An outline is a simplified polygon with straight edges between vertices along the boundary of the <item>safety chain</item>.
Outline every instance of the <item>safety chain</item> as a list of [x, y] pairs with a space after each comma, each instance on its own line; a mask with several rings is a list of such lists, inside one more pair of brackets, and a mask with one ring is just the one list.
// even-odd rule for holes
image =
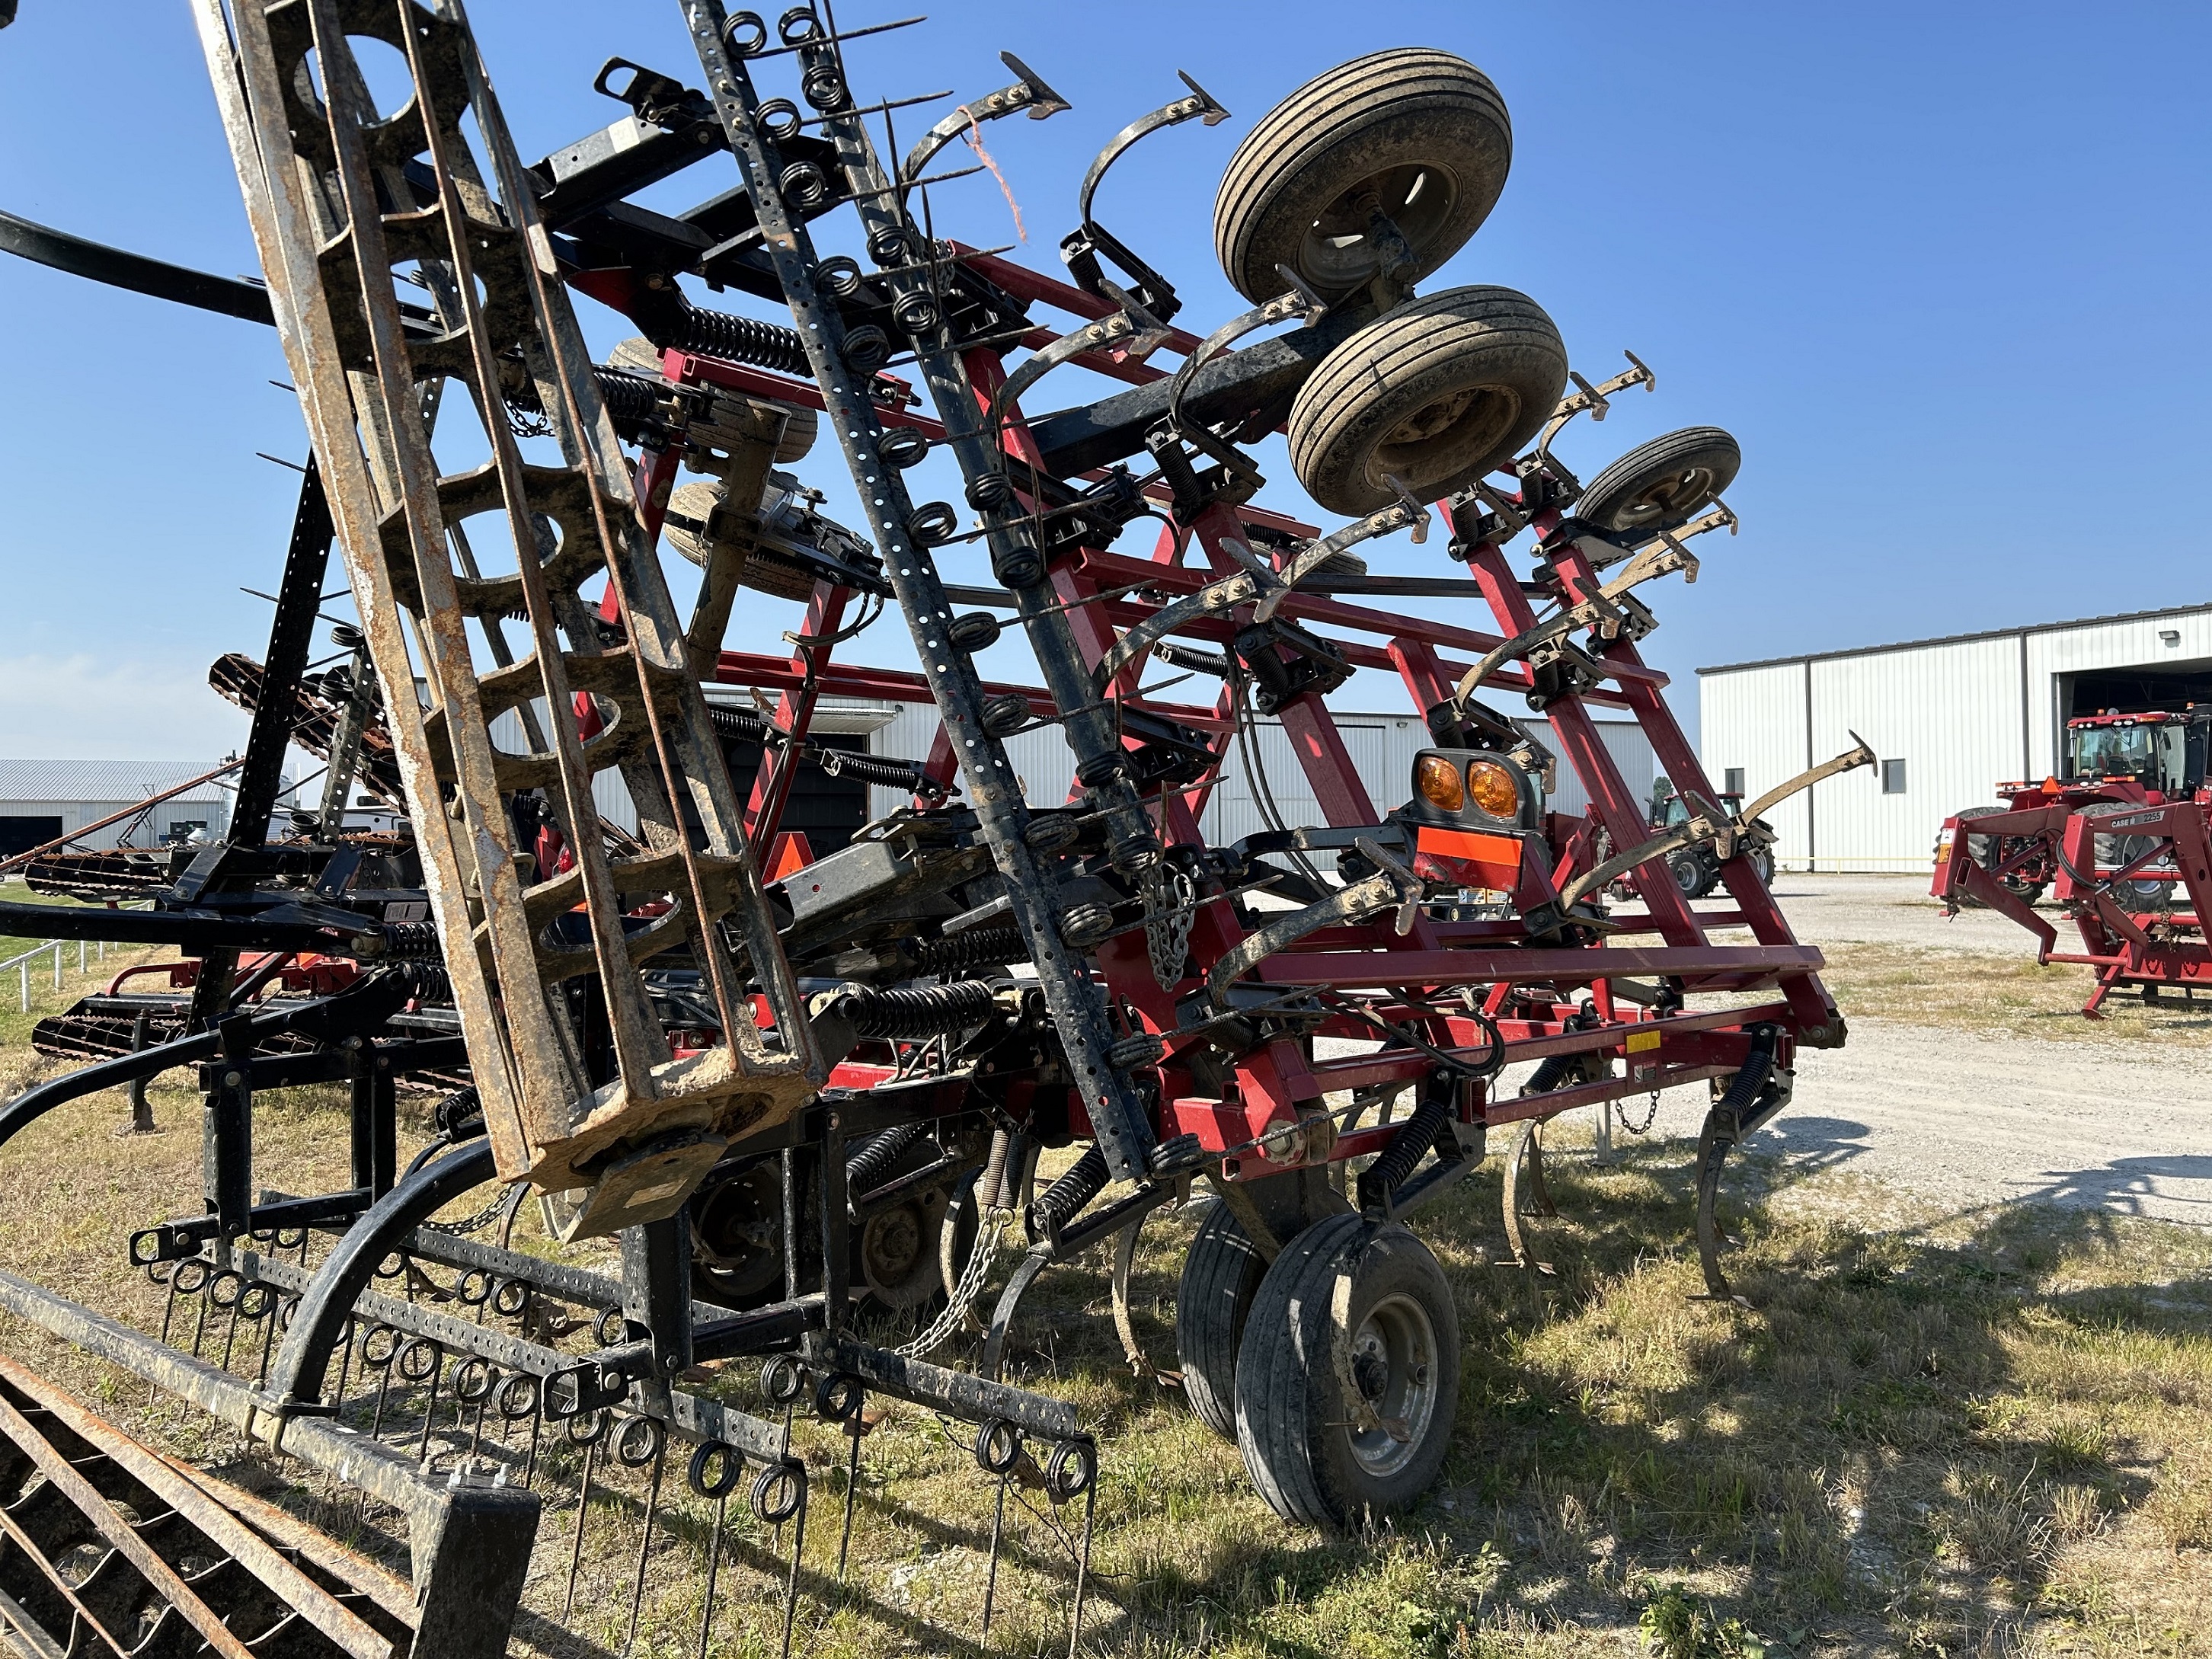
[[1608, 1109], [1613, 1110], [1616, 1121], [1624, 1131], [1631, 1135], [1642, 1136], [1652, 1127], [1660, 1103], [1661, 1091], [1654, 1089], [1650, 1095], [1647, 1112], [1642, 1123], [1637, 1124], [1630, 1121], [1619, 1100], [1612, 1103]]
[[1013, 1217], [1012, 1210], [989, 1206], [982, 1211], [970, 1255], [957, 1285], [951, 1289], [945, 1308], [917, 1337], [895, 1351], [901, 1358], [921, 1359], [934, 1352], [962, 1328], [970, 1307], [987, 1283], [1000, 1239]]
[[496, 1218], [514, 1195], [516, 1189], [526, 1183], [518, 1182], [501, 1189], [486, 1206], [471, 1216], [453, 1222], [429, 1220], [422, 1224], [428, 1230], [452, 1236], [462, 1236], [480, 1231]]

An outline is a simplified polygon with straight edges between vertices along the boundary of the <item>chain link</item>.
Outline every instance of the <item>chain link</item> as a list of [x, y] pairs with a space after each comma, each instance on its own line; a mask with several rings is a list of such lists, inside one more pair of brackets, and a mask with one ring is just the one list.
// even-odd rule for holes
[[495, 1218], [514, 1196], [517, 1188], [526, 1183], [516, 1182], [501, 1190], [485, 1207], [471, 1216], [454, 1222], [428, 1220], [422, 1224], [429, 1230], [451, 1236], [460, 1236], [480, 1231]]
[[920, 1360], [939, 1347], [961, 1328], [970, 1307], [988, 1279], [1002, 1237], [1014, 1216], [1011, 1209], [988, 1208], [982, 1212], [970, 1255], [957, 1285], [949, 1292], [947, 1304], [933, 1322], [915, 1339], [895, 1351], [900, 1358]]

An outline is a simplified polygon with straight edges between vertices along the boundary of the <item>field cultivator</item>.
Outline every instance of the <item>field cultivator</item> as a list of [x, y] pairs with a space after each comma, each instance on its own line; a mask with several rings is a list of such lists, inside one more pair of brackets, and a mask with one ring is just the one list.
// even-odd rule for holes
[[[2096, 983], [2081, 1012], [2094, 1019], [2114, 989], [2136, 988], [2147, 1002], [2175, 988], [2189, 1000], [2198, 983], [2212, 987], [2212, 951], [2203, 921], [2212, 895], [2212, 787], [2208, 787], [2208, 760], [2212, 760], [2212, 711], [2192, 708], [2180, 713], [2107, 711], [2068, 722], [2064, 775], [1997, 787], [2005, 805], [1970, 810], [1947, 819], [1938, 836], [1931, 891], [1953, 913], [1971, 902], [2002, 913], [2036, 936], [2039, 963], [2081, 964], [2093, 969]], [[2057, 951], [2057, 928], [2033, 908], [2049, 892], [2081, 934], [2080, 951]]]
[[[253, 713], [231, 837], [167, 856], [48, 854], [33, 884], [151, 908], [38, 911], [40, 929], [181, 947], [166, 987], [118, 984], [40, 1030], [46, 1052], [94, 1059], [0, 1107], [0, 1144], [65, 1101], [185, 1067], [205, 1099], [205, 1202], [131, 1237], [165, 1310], [149, 1333], [1, 1273], [0, 1303], [405, 1519], [416, 1605], [344, 1651], [502, 1652], [536, 1548], [574, 1589], [595, 1498], [618, 1486], [642, 1516], [629, 1632], [655, 1570], [654, 1525], [679, 1481], [713, 1516], [696, 1650], [714, 1644], [718, 1572], [775, 1573], [787, 1650], [799, 1594], [829, 1572], [798, 1416], [847, 1436], [846, 1534], [864, 1433], [885, 1401], [957, 1423], [997, 1496], [1030, 1488], [1071, 1516], [1070, 1652], [1083, 1642], [1100, 1449], [1073, 1407], [1018, 1381], [1019, 1304], [1043, 1273], [1101, 1250], [1132, 1368], [1179, 1386], [1287, 1521], [1346, 1528], [1414, 1502], [1437, 1474], [1455, 1425], [1461, 1341], [1449, 1285], [1407, 1223], [1455, 1188], [1509, 1129], [1504, 1228], [1543, 1203], [1540, 1126], [1565, 1111], [1704, 1085], [1695, 1230], [1710, 1293], [1728, 1297], [1717, 1200], [1729, 1152], [1788, 1103], [1797, 1049], [1841, 1045], [1845, 1025], [1760, 878], [1776, 801], [1869, 757], [1863, 745], [1735, 812], [1710, 787], [1638, 646], [1656, 625], [1647, 584], [1698, 568], [1691, 538], [1725, 525], [1735, 441], [1697, 427], [1640, 446], [1583, 485], [1552, 447], [1652, 374], [1641, 362], [1594, 386], [1534, 301], [1501, 287], [1414, 288], [1471, 238], [1506, 182], [1510, 125], [1488, 78], [1443, 52], [1382, 51], [1321, 75], [1251, 130], [1220, 186], [1216, 251], [1249, 309], [1196, 336], [1168, 278], [1096, 219], [1099, 182], [1132, 143], [1229, 113], [1197, 85], [1120, 131], [1090, 168], [1060, 281], [937, 233], [948, 148], [1003, 118], [1068, 108], [1034, 70], [947, 113], [901, 155], [893, 113], [930, 100], [860, 100], [846, 62], [905, 23], [837, 31], [826, 6], [763, 18], [682, 0], [702, 85], [615, 59], [594, 85], [629, 108], [610, 129], [526, 166], [452, 0], [192, 0], [268, 287], [224, 283], [8, 220], [13, 251], [277, 327], [313, 438], [264, 660], [223, 658], [214, 683]], [[346, 1087], [345, 1180], [325, 1193], [272, 1192], [255, 1178], [256, 1095], [315, 1083]], [[1360, 671], [1396, 675], [1429, 724], [1401, 804], [1374, 800], [1326, 700]], [[1271, 802], [1253, 731], [1279, 720], [1324, 820], [1210, 842], [1207, 800], [1234, 763]], [[1193, 1206], [1170, 1372], [1142, 1353], [1127, 1282], [1147, 1218]], [[783, 825], [799, 769], [846, 769], [911, 799], [818, 858]], [[812, 736], [825, 696], [928, 704], [941, 731], [917, 760], [846, 754]], [[1683, 802], [1656, 828], [1599, 738], [1596, 709], [1637, 722]], [[1065, 737], [1076, 782], [1065, 802], [1030, 803], [1005, 745], [1038, 726]], [[1331, 533], [1260, 504], [1251, 444], [1276, 430]], [[724, 648], [740, 589], [804, 606], [787, 656]], [[313, 674], [310, 639], [334, 546], [362, 620], [337, 635], [347, 666]], [[1457, 574], [1371, 575], [1356, 548], [1401, 530], [1441, 540]], [[287, 744], [327, 759], [323, 801], [265, 836]], [[688, 167], [736, 167], [701, 208], [672, 218], [624, 199]], [[847, 471], [866, 524], [846, 529], [789, 469], [818, 451]], [[640, 334], [601, 365], [586, 356], [571, 292], [619, 310]], [[349, 40], [368, 38], [404, 58], [411, 95], [374, 106]], [[435, 1139], [400, 1167], [400, 1084], [438, 1088]], [[1037, 413], [1044, 378], [1072, 364], [1121, 384], [1109, 396]], [[919, 667], [856, 665], [848, 643], [896, 613]], [[1037, 684], [987, 682], [975, 658], [1003, 639], [1027, 644]], [[764, 301], [779, 321], [695, 305], [682, 277]], [[1727, 894], [1696, 909], [1668, 867], [1688, 848]], [[614, 771], [637, 811], [634, 832], [601, 817], [592, 779]], [[389, 835], [347, 827], [354, 788], [405, 814]], [[661, 538], [702, 573], [681, 615], [654, 548]], [[1492, 704], [1510, 696], [1550, 717], [1558, 757]], [[1564, 762], [1593, 805], [1552, 811], [1546, 780]], [[574, 1527], [538, 1535], [573, 1479]], [[1215, 690], [1169, 699], [1154, 665]], [[948, 477], [968, 511], [909, 492]]]

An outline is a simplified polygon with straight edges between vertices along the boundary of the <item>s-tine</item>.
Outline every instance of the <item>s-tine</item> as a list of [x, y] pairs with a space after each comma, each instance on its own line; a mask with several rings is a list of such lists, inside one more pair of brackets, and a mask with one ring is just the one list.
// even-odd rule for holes
[[[839, 314], [822, 304], [812, 286], [811, 235], [782, 204], [767, 152], [752, 118], [754, 95], [748, 76], [722, 50], [720, 0], [684, 0], [685, 14], [718, 114], [769, 232], [769, 249], [804, 337], [856, 483], [865, 486], [862, 497], [930, 685], [955, 744], [973, 805], [1015, 900], [1056, 1025], [1095, 1098], [1093, 1115], [1120, 1174], [1144, 1179], [1153, 1139], [1148, 1117], [1126, 1080], [1103, 1064], [1109, 1041], [1103, 994], [1049, 923], [1049, 887], [1038, 861], [1022, 839], [1028, 811], [1012, 787], [1012, 775], [1002, 748], [980, 725], [981, 685], [971, 663], [932, 638], [949, 604], [927, 550], [910, 547], [904, 517], [912, 511], [901, 479], [883, 470], [863, 441], [872, 441], [877, 418], [841, 356]], [[933, 383], [943, 409], [962, 411], [972, 441], [973, 422], [964, 388], [957, 396]], [[1079, 661], [1066, 660], [1058, 668], [1079, 671]], [[1050, 673], [1054, 652], [1042, 652]]]

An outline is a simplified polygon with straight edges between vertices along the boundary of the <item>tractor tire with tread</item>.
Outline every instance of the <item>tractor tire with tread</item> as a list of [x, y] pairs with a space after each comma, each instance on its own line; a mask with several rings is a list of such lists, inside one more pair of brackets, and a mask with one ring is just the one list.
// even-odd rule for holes
[[[1247, 1319], [1236, 1376], [1237, 1434], [1247, 1471], [1261, 1498], [1285, 1519], [1323, 1529], [1346, 1531], [1414, 1503], [1433, 1480], [1449, 1449], [1460, 1381], [1460, 1328], [1450, 1288], [1435, 1256], [1403, 1225], [1375, 1223], [1356, 1214], [1326, 1218], [1291, 1238], [1265, 1275]], [[1347, 1306], [1340, 1347], [1334, 1310], [1341, 1291]], [[1356, 1427], [1354, 1413], [1371, 1407], [1368, 1426]]]
[[1340, 299], [1362, 288], [1378, 273], [1359, 199], [1370, 188], [1404, 237], [1414, 258], [1413, 281], [1437, 270], [1474, 235], [1502, 192], [1512, 158], [1510, 123], [1503, 98], [1482, 70], [1453, 54], [1431, 48], [1403, 47], [1371, 53], [1334, 68], [1297, 89], [1258, 122], [1231, 156], [1218, 192], [1214, 217], [1217, 252], [1231, 285], [1256, 305], [1282, 294], [1287, 287], [1276, 266], [1287, 265], [1326, 300]]
[[1176, 1338], [1184, 1395], [1194, 1414], [1216, 1433], [1232, 1440], [1236, 1437], [1235, 1380], [1238, 1352], [1249, 1310], [1267, 1266], [1228, 1205], [1216, 1200], [1201, 1220], [1184, 1260], [1176, 1300]]
[[1628, 452], [1591, 479], [1573, 506], [1576, 515], [1608, 536], [1646, 538], [1684, 525], [1710, 506], [1732, 482], [1741, 465], [1741, 450], [1733, 435], [1717, 427], [1692, 427], [1661, 435]]
[[1314, 501], [1330, 512], [1358, 518], [1397, 499], [1383, 475], [1394, 475], [1421, 501], [1456, 494], [1516, 455], [1550, 416], [1567, 380], [1568, 356], [1555, 325], [1535, 301], [1510, 288], [1475, 286], [1446, 290], [1408, 302], [1352, 335], [1325, 357], [1298, 392], [1285, 427], [1293, 469]]

